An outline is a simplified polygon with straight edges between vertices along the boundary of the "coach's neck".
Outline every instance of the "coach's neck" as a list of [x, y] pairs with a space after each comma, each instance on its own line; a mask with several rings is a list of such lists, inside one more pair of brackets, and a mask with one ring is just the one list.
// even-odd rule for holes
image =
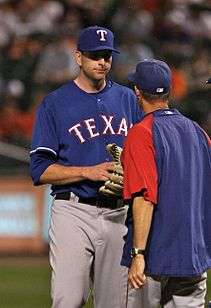
[[156, 100], [148, 102], [149, 101], [143, 100], [145, 101], [142, 101], [141, 105], [143, 109], [146, 114], [149, 113], [153, 112], [160, 109], [168, 109], [169, 107], [168, 103], [165, 101], [160, 100]]
[[155, 98], [156, 99], [147, 100], [142, 94], [141, 90], [139, 90], [136, 86], [135, 88], [135, 92], [138, 99], [140, 105], [145, 113], [145, 114], [150, 113], [157, 110], [162, 109], [167, 109], [169, 108], [168, 101], [167, 99]]

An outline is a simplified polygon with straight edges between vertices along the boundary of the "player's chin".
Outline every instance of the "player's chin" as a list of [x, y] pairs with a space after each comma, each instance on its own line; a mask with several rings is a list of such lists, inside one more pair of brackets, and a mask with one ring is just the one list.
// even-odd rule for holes
[[109, 69], [103, 69], [99, 70], [101, 69], [96, 69], [94, 72], [94, 74], [96, 77], [103, 78], [109, 73]]
[[108, 71], [95, 71], [95, 75], [94, 73], [95, 76], [94, 76], [96, 80], [104, 79], [108, 73]]

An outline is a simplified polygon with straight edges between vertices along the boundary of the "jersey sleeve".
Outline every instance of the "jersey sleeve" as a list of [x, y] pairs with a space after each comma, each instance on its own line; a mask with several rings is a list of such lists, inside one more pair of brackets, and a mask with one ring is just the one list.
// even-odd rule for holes
[[30, 156], [30, 174], [32, 178], [34, 185], [37, 186], [41, 184], [40, 182], [40, 178], [43, 173], [48, 167], [56, 162], [55, 156], [54, 156], [47, 152], [37, 152]]
[[47, 101], [44, 100], [44, 101], [40, 106], [37, 112], [36, 117], [35, 123], [32, 140], [32, 145], [30, 155], [34, 154], [36, 152], [49, 152], [54, 155], [57, 156], [58, 146], [58, 133], [56, 127], [56, 125], [54, 119], [53, 112], [49, 106], [48, 108]]
[[40, 106], [37, 112], [36, 117], [32, 140], [32, 144], [30, 154], [30, 173], [33, 181], [35, 185], [40, 185], [39, 180], [41, 175], [47, 168], [49, 166], [57, 161], [57, 155], [59, 146], [58, 141], [58, 134], [53, 116], [52, 111], [47, 105], [45, 100]]
[[124, 172], [124, 199], [128, 200], [132, 198], [135, 194], [141, 192], [145, 199], [155, 204], [157, 203], [157, 189], [158, 181], [157, 168], [155, 158], [155, 151], [152, 138], [152, 134], [150, 129], [144, 127], [139, 124], [131, 129], [126, 139], [121, 159], [123, 164]]

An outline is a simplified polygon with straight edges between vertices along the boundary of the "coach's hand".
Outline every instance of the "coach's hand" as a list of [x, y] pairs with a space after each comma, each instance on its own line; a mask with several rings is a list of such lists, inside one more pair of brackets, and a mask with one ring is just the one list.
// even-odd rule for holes
[[133, 257], [132, 263], [128, 274], [128, 282], [130, 287], [136, 289], [142, 288], [146, 280], [146, 277], [144, 273], [145, 265], [144, 256], [142, 255], [135, 255], [137, 256]]
[[82, 176], [86, 179], [88, 179], [94, 181], [107, 181], [109, 178], [110, 180], [111, 172], [113, 172], [115, 168], [115, 163], [113, 162], [105, 162], [94, 166], [84, 167], [82, 167]]

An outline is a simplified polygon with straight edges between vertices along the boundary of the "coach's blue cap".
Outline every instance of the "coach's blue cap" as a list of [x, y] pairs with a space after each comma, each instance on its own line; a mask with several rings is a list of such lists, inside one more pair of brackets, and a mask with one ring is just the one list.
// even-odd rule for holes
[[164, 62], [159, 60], [153, 59], [147, 59], [138, 63], [136, 67], [136, 71], [128, 76], [128, 79], [133, 82], [143, 91], [150, 94], [157, 94], [157, 95], [166, 93], [170, 90], [171, 86], [171, 71], [168, 65]]
[[110, 50], [119, 53], [119, 51], [114, 48], [114, 36], [112, 32], [108, 29], [102, 27], [96, 26], [92, 26], [90, 27], [84, 28], [81, 32], [79, 36], [77, 48], [81, 51], [91, 51], [106, 50]]
[[209, 78], [206, 82], [207, 84], [211, 84], [211, 78]]

